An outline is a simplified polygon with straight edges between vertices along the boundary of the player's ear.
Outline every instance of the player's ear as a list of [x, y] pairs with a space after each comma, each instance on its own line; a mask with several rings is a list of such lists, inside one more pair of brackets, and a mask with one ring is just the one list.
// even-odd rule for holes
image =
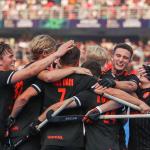
[[49, 54], [49, 52], [45, 51], [44, 52], [43, 50], [42, 55], [44, 58], [48, 56]]

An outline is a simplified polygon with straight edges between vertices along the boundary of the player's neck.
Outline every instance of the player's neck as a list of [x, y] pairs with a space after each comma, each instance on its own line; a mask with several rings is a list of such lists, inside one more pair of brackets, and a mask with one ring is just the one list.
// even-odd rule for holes
[[79, 67], [75, 65], [64, 65], [60, 67], [62, 68], [61, 69], [73, 67]]
[[0, 65], [0, 71], [7, 71], [9, 70], [5, 69], [3, 65]]
[[13, 68], [4, 67], [3, 65], [0, 65], [0, 71], [6, 71], [15, 70], [15, 68], [11, 69]]
[[113, 74], [118, 76], [123, 74], [124, 72], [124, 70], [117, 70], [113, 68], [112, 67], [112, 72]]

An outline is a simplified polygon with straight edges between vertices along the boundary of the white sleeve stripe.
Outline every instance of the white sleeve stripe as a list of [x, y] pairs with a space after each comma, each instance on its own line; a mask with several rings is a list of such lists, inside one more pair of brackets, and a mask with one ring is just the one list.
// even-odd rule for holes
[[32, 86], [33, 86], [37, 89], [40, 94], [41, 90], [36, 84], [32, 84]]
[[15, 72], [14, 70], [13, 73], [12, 71], [7, 80], [7, 84], [9, 84], [11, 82], [11, 78]]
[[77, 101], [79, 106], [81, 106], [81, 103], [78, 97], [74, 96], [73, 96]]

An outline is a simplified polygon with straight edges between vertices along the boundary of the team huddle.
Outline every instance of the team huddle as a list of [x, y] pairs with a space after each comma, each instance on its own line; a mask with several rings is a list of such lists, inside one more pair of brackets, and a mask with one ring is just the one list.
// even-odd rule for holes
[[[128, 146], [126, 146], [125, 139], [124, 125], [127, 120], [123, 119], [119, 120], [115, 119], [98, 119], [102, 114], [113, 115], [126, 114], [129, 108], [124, 105], [106, 97], [104, 93], [114, 96], [135, 105], [139, 107], [140, 111], [130, 109], [130, 113], [150, 113], [150, 67], [144, 65], [138, 70], [136, 74], [127, 71], [127, 67], [132, 59], [133, 52], [132, 47], [127, 44], [123, 43], [118, 44], [114, 47], [111, 62], [111, 67], [107, 66], [110, 57], [106, 50], [98, 46], [91, 50], [87, 51], [85, 63], [80, 64], [80, 50], [76, 45], [73, 40], [58, 45], [54, 39], [48, 35], [38, 35], [31, 40], [30, 44], [30, 48], [32, 55], [32, 61], [21, 69], [17, 70], [14, 66], [15, 62], [13, 51], [9, 45], [5, 43], [0, 43], [0, 149], [3, 150], [13, 149], [18, 150], [128, 150], [150, 150], [150, 122], [149, 118], [141, 119], [130, 119], [129, 124], [130, 136]], [[59, 114], [60, 118], [53, 115], [55, 111], [62, 107], [65, 103], [71, 101]], [[50, 121], [38, 132], [37, 127], [48, 117]], [[74, 115], [83, 118], [70, 120], [62, 120], [63, 116], [72, 116]], [[31, 137], [15, 147], [14, 145], [28, 134]]]

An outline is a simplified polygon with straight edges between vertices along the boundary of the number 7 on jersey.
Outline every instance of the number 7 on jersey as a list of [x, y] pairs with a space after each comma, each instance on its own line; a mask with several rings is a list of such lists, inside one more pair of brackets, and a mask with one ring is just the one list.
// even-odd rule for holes
[[58, 88], [58, 92], [61, 93], [60, 101], [63, 101], [65, 97], [66, 93], [66, 88]]

